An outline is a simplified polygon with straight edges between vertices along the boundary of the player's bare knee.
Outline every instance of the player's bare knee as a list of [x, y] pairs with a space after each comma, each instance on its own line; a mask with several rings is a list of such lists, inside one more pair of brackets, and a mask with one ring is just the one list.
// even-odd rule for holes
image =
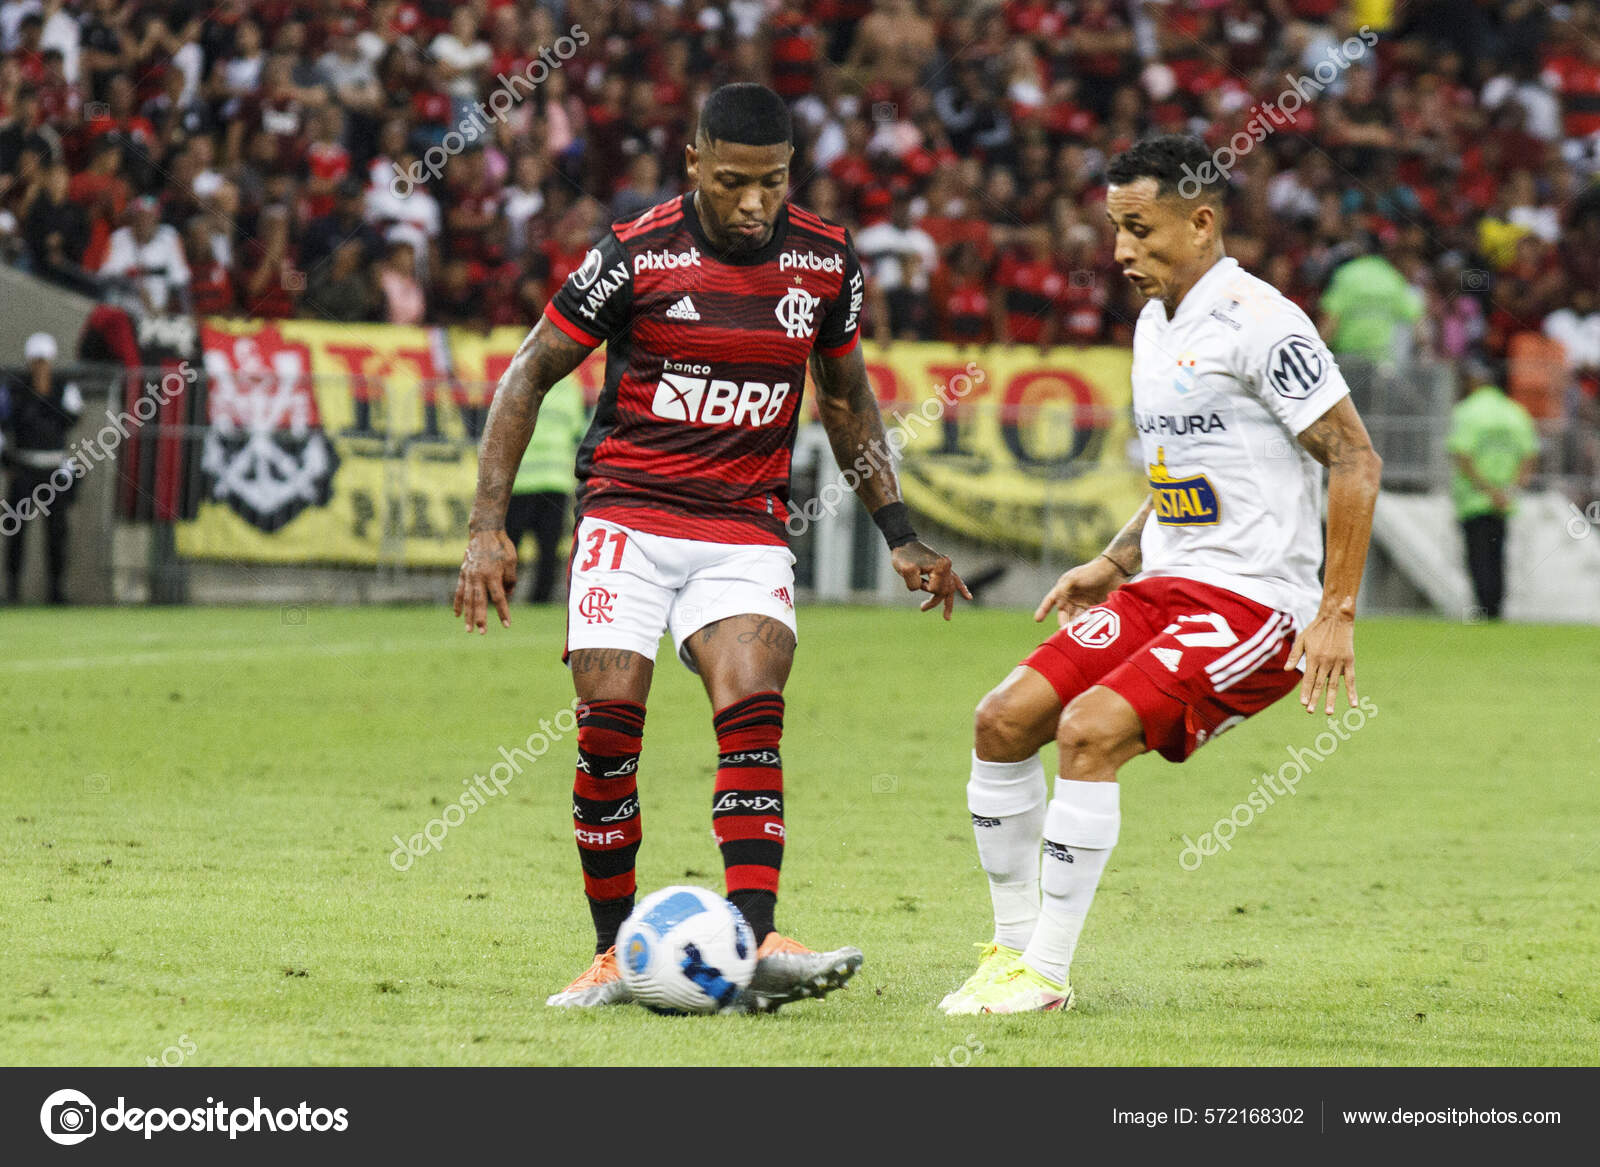
[[1031, 722], [1035, 719], [1028, 715], [1015, 695], [999, 688], [987, 693], [975, 709], [974, 747], [979, 757], [987, 761], [1015, 761], [1024, 759], [1037, 752], [1040, 743], [1030, 740]]
[[1074, 777], [1070, 771], [1089, 773], [1115, 767], [1121, 760], [1118, 756], [1121, 735], [1102, 715], [1076, 701], [1064, 710], [1057, 727], [1056, 740], [1061, 751], [1062, 777]]

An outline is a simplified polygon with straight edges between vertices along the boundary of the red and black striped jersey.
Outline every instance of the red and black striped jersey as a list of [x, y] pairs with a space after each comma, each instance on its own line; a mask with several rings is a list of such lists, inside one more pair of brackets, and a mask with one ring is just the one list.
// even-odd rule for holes
[[769, 242], [747, 255], [722, 255], [704, 234], [691, 192], [614, 226], [567, 279], [544, 310], [549, 322], [581, 345], [607, 344], [605, 381], [593, 422], [577, 456], [578, 516], [601, 518], [652, 534], [722, 543], [785, 545], [791, 457], [808, 359], [813, 350], [836, 357], [855, 347], [864, 292], [863, 276], [846, 230], [790, 203], [781, 207]]

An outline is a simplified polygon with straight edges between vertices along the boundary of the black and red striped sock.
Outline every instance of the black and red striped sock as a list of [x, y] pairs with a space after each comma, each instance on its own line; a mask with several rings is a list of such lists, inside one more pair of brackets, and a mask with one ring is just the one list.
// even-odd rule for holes
[[643, 704], [621, 700], [588, 701], [578, 716], [578, 756], [573, 795], [574, 831], [582, 867], [585, 888], [596, 932], [596, 953], [613, 946], [618, 930], [633, 908], [635, 892], [635, 860], [643, 836], [636, 781], [645, 712]]
[[784, 699], [778, 691], [755, 693], [714, 713], [719, 755], [713, 806], [713, 832], [723, 857], [728, 898], [740, 909], [752, 927], [758, 943], [774, 930], [774, 912], [785, 839], [783, 812], [783, 773], [779, 750], [783, 727]]

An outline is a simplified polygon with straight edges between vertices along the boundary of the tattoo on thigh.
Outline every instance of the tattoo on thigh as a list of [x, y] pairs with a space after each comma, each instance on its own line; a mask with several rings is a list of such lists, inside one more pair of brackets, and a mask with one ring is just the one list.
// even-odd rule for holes
[[738, 644], [758, 643], [770, 648], [781, 650], [791, 647], [792, 635], [785, 624], [773, 618], [763, 616], [757, 618], [755, 625], [740, 632], [737, 637]]
[[635, 654], [627, 650], [615, 650], [593, 649], [577, 651], [571, 654], [569, 659], [572, 672], [581, 674], [631, 671]]

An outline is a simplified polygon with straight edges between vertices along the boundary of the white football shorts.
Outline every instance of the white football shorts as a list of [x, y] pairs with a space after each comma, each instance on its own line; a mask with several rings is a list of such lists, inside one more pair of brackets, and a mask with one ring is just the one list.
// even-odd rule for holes
[[566, 652], [588, 649], [620, 649], [635, 652], [654, 662], [663, 630], [670, 631], [680, 660], [692, 671], [697, 671], [684, 647], [696, 631], [719, 620], [742, 614], [765, 615], [781, 622], [798, 638], [794, 607], [794, 555], [784, 546], [713, 543], [643, 533], [608, 521], [584, 517], [577, 528], [570, 571]]

